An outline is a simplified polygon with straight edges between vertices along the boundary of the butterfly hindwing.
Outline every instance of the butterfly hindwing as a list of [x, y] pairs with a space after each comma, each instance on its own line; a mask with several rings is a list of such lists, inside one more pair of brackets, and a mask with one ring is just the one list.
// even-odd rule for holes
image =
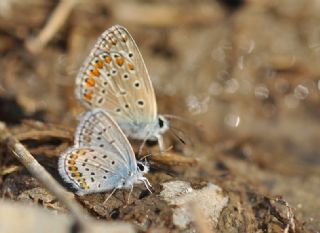
[[123, 161], [119, 159], [118, 155], [114, 153], [104, 151], [99, 148], [86, 147], [80, 148], [76, 148], [74, 147], [63, 153], [59, 159], [59, 171], [63, 179], [74, 187], [78, 195], [82, 195], [95, 192], [99, 192], [111, 190], [121, 185], [124, 179], [123, 179], [129, 172], [128, 168]]
[[115, 118], [117, 122], [124, 122], [132, 124], [137, 124], [153, 122], [157, 114], [157, 109], [154, 90], [142, 57], [134, 41], [128, 31], [124, 28], [118, 25], [112, 27], [104, 32], [98, 40], [94, 48], [80, 70], [76, 82], [76, 94], [79, 100], [88, 108], [94, 108], [98, 107], [104, 109]]
[[119, 158], [123, 160], [126, 165], [132, 170], [136, 169], [136, 160], [132, 149], [128, 140], [119, 127], [114, 121], [108, 113], [102, 109], [95, 109], [85, 113], [82, 117], [80, 123], [77, 128], [75, 136], [75, 145], [78, 147], [94, 147], [99, 148], [104, 151], [109, 151], [118, 154]]

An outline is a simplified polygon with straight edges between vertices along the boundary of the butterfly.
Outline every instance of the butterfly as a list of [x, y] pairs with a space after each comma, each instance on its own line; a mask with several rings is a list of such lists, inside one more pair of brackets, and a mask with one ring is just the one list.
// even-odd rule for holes
[[59, 173], [66, 182], [71, 184], [78, 195], [83, 195], [91, 193], [108, 191], [113, 190], [108, 198], [112, 195], [115, 190], [124, 188], [132, 190], [135, 183], [144, 183], [148, 190], [151, 185], [144, 175], [149, 169], [148, 165], [139, 161], [137, 162], [132, 148], [128, 140], [119, 127], [109, 114], [102, 109], [95, 109], [84, 114], [76, 130], [74, 142], [74, 146], [70, 148], [59, 157]]
[[94, 47], [82, 66], [76, 78], [76, 97], [87, 109], [102, 108], [108, 112], [115, 120], [128, 137], [141, 140], [145, 143], [146, 140], [157, 140], [161, 151], [164, 151], [164, 146], [162, 134], [166, 132], [169, 128], [169, 121], [163, 116], [158, 114], [156, 100], [154, 90], [147, 70], [143, 59], [135, 42], [127, 30], [123, 26], [116, 25], [106, 30], [98, 39]]

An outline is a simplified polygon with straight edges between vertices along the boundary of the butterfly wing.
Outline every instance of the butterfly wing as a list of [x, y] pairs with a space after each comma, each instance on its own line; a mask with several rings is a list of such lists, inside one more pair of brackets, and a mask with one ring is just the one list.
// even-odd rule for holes
[[78, 195], [82, 195], [97, 192], [108, 191], [121, 186], [130, 172], [122, 160], [120, 160], [118, 155], [112, 152], [105, 151], [99, 148], [89, 147], [77, 148], [75, 147], [68, 150], [59, 157], [59, 172], [63, 179], [74, 187]]
[[135, 125], [141, 125], [156, 121], [157, 108], [154, 90], [142, 57], [135, 42], [127, 30], [123, 26], [116, 25], [105, 31], [99, 38], [95, 46], [81, 68], [76, 79], [76, 95], [80, 102], [88, 108], [104, 108], [119, 123], [123, 123]]
[[113, 152], [127, 165], [130, 170], [136, 170], [136, 159], [134, 153], [130, 144], [128, 140], [118, 125], [114, 121], [108, 113], [102, 109], [95, 109], [85, 113], [82, 118], [77, 128], [75, 135], [75, 147], [94, 147], [99, 148], [107, 152]]

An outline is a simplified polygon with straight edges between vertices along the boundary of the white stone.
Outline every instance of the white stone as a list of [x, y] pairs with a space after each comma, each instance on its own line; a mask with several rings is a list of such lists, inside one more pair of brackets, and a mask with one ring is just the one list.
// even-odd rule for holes
[[193, 189], [188, 182], [180, 181], [172, 181], [163, 184], [163, 191], [161, 191], [160, 196], [171, 205], [173, 206], [173, 224], [182, 229], [185, 229], [191, 222], [196, 220], [196, 216], [193, 215], [195, 207], [202, 214], [201, 218], [204, 218], [212, 230], [215, 228], [222, 209], [227, 205], [228, 201], [228, 197], [223, 196], [221, 188], [213, 184], [209, 184], [205, 187], [201, 189], [197, 190]]

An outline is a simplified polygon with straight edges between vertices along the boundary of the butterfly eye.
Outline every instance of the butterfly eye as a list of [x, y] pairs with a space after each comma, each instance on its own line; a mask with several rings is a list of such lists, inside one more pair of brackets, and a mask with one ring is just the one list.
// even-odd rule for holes
[[143, 172], [145, 167], [144, 166], [141, 162], [138, 162], [137, 165], [139, 170]]
[[164, 121], [159, 117], [158, 119], [159, 127], [162, 128], [163, 128], [164, 124]]

